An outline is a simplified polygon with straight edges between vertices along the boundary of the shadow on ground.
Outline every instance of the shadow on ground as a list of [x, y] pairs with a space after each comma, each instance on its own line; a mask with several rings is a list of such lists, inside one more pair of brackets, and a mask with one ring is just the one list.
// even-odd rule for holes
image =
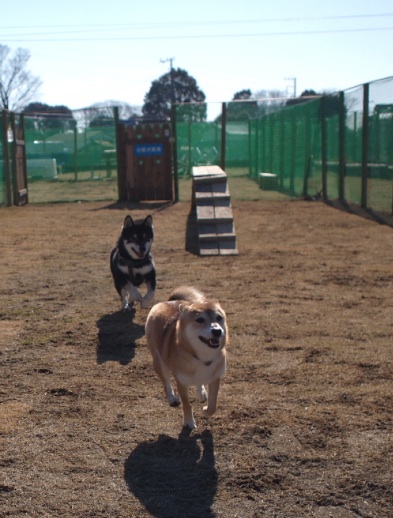
[[192, 208], [188, 216], [187, 220], [186, 233], [185, 246], [185, 250], [195, 255], [199, 255], [199, 242], [197, 222], [196, 211]]
[[189, 436], [191, 431], [184, 429], [177, 440], [166, 435], [160, 435], [156, 441], [145, 441], [138, 445], [132, 452], [125, 463], [124, 477], [129, 489], [142, 504], [156, 518], [175, 518], [179, 517], [198, 518], [211, 518], [215, 516], [211, 508], [216, 494], [218, 478], [215, 463], [213, 443], [213, 437], [210, 431], [205, 431], [200, 435]]
[[102, 316], [97, 322], [98, 332], [97, 359], [97, 363], [100, 364], [110, 361], [116, 361], [123, 365], [127, 365], [135, 356], [136, 340], [144, 335], [144, 326], [134, 323], [135, 310], [131, 311], [120, 311]]

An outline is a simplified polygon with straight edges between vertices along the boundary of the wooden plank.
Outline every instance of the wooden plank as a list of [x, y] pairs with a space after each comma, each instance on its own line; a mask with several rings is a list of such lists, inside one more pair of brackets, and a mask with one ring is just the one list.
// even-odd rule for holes
[[219, 242], [224, 241], [231, 241], [236, 240], [236, 235], [233, 233], [223, 234], [215, 233], [212, 233], [208, 234], [199, 234], [199, 240], [202, 241], [216, 241], [218, 240]]
[[218, 166], [198, 166], [193, 168], [192, 172], [193, 178], [193, 205], [196, 209], [198, 238], [199, 238], [199, 254], [202, 256], [225, 255], [231, 255], [238, 254], [237, 243], [226, 173]]
[[219, 242], [219, 251], [220, 255], [237, 255], [238, 251], [236, 241], [232, 242]]
[[219, 219], [233, 219], [233, 217], [232, 210], [230, 206], [214, 206], [214, 213], [216, 218]]
[[219, 255], [219, 248], [217, 240], [216, 242], [208, 242], [201, 244], [200, 245], [200, 255], [204, 256], [209, 255]]
[[200, 220], [213, 220], [213, 222], [215, 218], [215, 214], [214, 207], [210, 205], [206, 205], [208, 206], [197, 206], [197, 219]]

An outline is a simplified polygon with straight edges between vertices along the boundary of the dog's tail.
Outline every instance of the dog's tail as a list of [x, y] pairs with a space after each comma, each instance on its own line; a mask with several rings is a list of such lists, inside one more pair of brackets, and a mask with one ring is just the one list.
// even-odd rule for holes
[[191, 303], [203, 303], [206, 299], [205, 295], [199, 290], [191, 286], [179, 286], [173, 290], [169, 296], [168, 301], [172, 301], [179, 300], [187, 301]]

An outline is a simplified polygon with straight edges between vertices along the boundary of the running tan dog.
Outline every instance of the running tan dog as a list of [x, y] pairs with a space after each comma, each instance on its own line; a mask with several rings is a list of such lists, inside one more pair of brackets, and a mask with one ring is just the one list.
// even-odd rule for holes
[[[199, 401], [208, 403], [203, 409], [203, 414], [208, 417], [215, 414], [220, 381], [226, 370], [226, 346], [228, 342], [228, 331], [225, 313], [217, 300], [206, 299], [203, 293], [193, 287], [181, 286], [173, 291], [167, 301], [156, 304], [151, 310], [146, 321], [146, 334], [148, 347], [152, 355], [154, 368], [163, 383], [166, 396], [170, 406], [178, 406], [180, 402], [173, 389], [170, 379], [172, 373], [176, 380], [178, 393], [181, 399], [184, 421], [184, 426], [192, 429], [196, 427], [192, 409], [189, 399], [189, 387], [195, 385]], [[208, 385], [207, 392], [204, 385]]]

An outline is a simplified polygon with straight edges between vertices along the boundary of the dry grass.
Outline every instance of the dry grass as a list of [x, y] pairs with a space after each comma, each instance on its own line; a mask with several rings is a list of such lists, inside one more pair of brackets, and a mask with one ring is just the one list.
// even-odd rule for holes
[[[316, 202], [259, 200], [233, 202], [240, 256], [201, 258], [185, 250], [189, 203], [127, 207], [97, 203], [30, 206], [1, 210], [0, 323], [0, 507], [2, 516], [57, 517], [273, 517], [389, 517], [393, 508], [392, 475], [392, 331], [393, 244], [392, 229]], [[135, 315], [118, 313], [119, 304], [109, 273], [108, 256], [126, 213], [138, 215], [153, 213], [156, 232], [154, 251], [158, 275], [157, 301], [164, 299], [175, 284], [190, 283], [219, 298], [228, 315], [231, 334], [228, 371], [220, 390], [218, 414], [209, 420], [202, 418], [199, 405], [194, 403], [198, 429], [188, 434], [181, 430], [181, 410], [168, 408], [145, 345], [144, 326], [147, 311], [138, 308]], [[254, 188], [245, 199], [259, 198], [260, 191]]]

